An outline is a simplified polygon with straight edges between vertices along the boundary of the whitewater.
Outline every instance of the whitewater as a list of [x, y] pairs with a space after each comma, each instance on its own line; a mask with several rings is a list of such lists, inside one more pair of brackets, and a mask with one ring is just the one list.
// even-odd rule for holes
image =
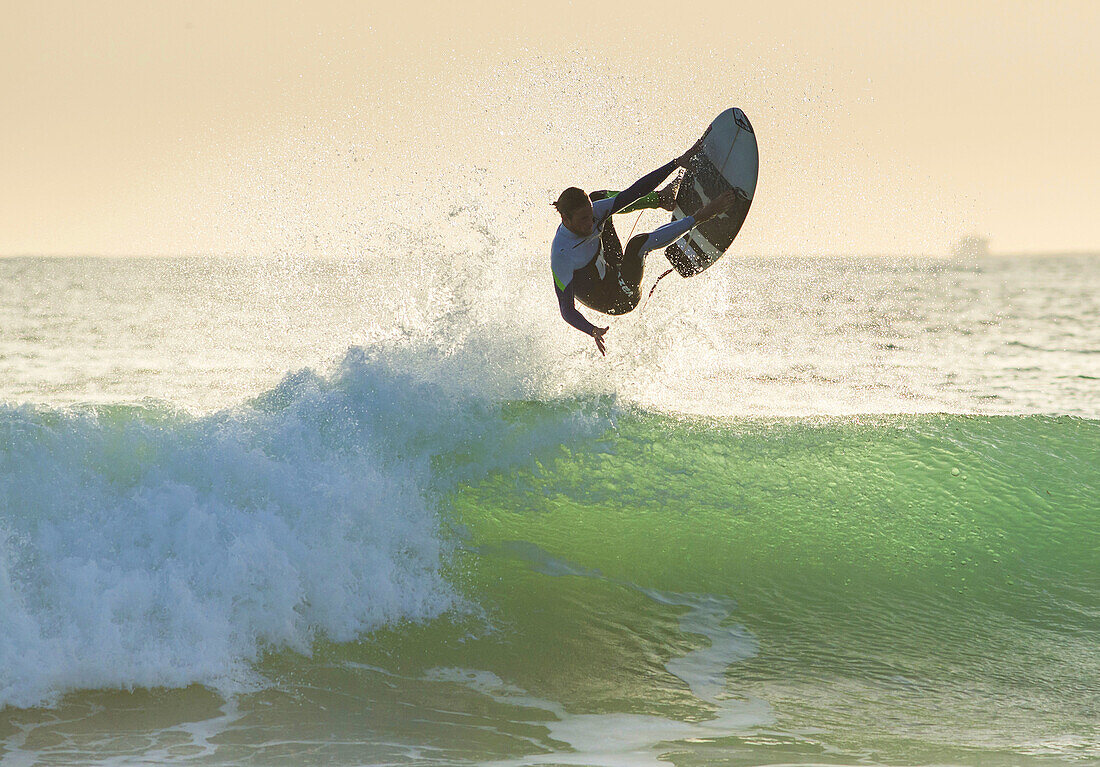
[[[1089, 255], [948, 260], [929, 257], [729, 257], [693, 281], [666, 280], [644, 309], [613, 322], [607, 359], [559, 319], [542, 238], [471, 196], [425, 215], [415, 233], [395, 224], [354, 257], [16, 258], [0, 260], [0, 756], [9, 764], [1079, 764], [1100, 762], [1100, 259]], [[417, 238], [414, 257], [392, 246], [401, 236]], [[654, 254], [643, 288], [663, 269]]]

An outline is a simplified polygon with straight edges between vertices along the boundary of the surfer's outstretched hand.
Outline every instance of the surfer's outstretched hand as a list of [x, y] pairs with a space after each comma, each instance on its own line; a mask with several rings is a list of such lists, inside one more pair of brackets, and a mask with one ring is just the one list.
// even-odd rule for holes
[[597, 328], [592, 332], [598, 349], [602, 355], [606, 356], [605, 345], [603, 339], [603, 337], [609, 329], [609, 327]]
[[687, 168], [690, 161], [702, 150], [706, 138], [710, 131], [709, 126], [707, 130], [703, 135], [691, 148], [677, 159], [677, 163], [680, 167]]

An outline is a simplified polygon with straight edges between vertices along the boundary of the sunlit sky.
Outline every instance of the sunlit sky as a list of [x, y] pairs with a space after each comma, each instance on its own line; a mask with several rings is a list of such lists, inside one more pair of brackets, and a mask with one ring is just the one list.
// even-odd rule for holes
[[762, 157], [757, 199], [738, 246], [755, 253], [946, 253], [963, 234], [986, 234], [995, 252], [1100, 250], [1100, 45], [1100, 2], [1036, 2], [515, 3], [349, 2], [4, 2], [0, 50], [0, 142], [0, 254], [242, 254], [293, 249], [308, 239], [311, 253], [352, 252], [358, 228], [370, 228], [391, 196], [414, 191], [428, 206], [480, 172], [480, 195], [525, 202], [514, 225], [553, 231], [546, 204], [565, 185], [618, 187], [681, 152], [722, 108], [741, 105], [756, 125]]

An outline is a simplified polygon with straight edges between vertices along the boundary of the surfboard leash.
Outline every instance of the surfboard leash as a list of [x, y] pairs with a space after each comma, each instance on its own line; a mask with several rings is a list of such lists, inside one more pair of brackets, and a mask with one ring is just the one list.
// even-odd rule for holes
[[662, 279], [670, 274], [676, 269], [670, 268], [658, 277], [646, 298], [646, 299], [642, 306], [642, 311], [656, 290], [659, 283]]

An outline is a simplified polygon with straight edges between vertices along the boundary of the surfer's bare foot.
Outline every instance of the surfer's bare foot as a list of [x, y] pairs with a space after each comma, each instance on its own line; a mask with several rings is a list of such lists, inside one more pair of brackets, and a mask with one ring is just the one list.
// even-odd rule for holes
[[690, 162], [696, 155], [702, 151], [705, 140], [710, 131], [710, 126], [703, 135], [691, 148], [677, 159], [677, 163], [680, 167], [687, 168]]
[[663, 209], [670, 212], [674, 210], [676, 206], [676, 198], [679, 186], [682, 176], [678, 176], [676, 179], [657, 192], [659, 206]]

